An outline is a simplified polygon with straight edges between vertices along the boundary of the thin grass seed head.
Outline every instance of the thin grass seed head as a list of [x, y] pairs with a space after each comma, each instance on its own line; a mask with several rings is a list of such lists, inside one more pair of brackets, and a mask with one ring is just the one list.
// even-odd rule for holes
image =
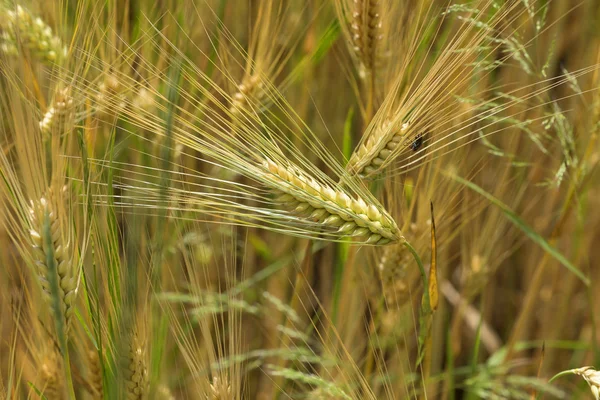
[[0, 5], [0, 16], [4, 21], [0, 26], [0, 51], [8, 55], [17, 55], [19, 44], [31, 51], [37, 56], [48, 62], [56, 62], [67, 56], [67, 48], [63, 44], [60, 38], [53, 34], [52, 28], [45, 23], [41, 18], [35, 16], [27, 9], [18, 4], [14, 10], [8, 9]]

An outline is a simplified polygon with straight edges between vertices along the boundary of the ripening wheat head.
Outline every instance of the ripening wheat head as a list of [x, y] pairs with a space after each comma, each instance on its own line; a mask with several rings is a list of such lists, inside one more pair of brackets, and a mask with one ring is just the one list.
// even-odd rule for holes
[[[255, 104], [260, 104], [261, 108], [268, 107], [270, 98], [265, 91], [265, 81], [272, 82], [279, 82], [284, 87], [289, 79], [293, 79], [293, 73], [285, 70], [291, 68], [289, 64], [290, 58], [303, 38], [303, 29], [307, 28], [301, 24], [306, 17], [304, 7], [300, 7], [296, 4], [279, 0], [267, 0], [259, 3], [255, 18], [251, 22], [249, 41], [247, 50], [236, 40], [235, 35], [223, 26], [223, 40], [219, 43], [228, 56], [223, 58], [223, 65], [219, 67], [219, 73], [224, 75], [228, 87], [233, 86], [229, 93], [231, 100], [230, 112], [235, 116], [240, 109], [248, 106], [248, 99], [252, 98]], [[241, 77], [236, 76], [236, 62], [241, 69]]]
[[63, 43], [59, 37], [54, 34], [52, 28], [45, 23], [41, 18], [31, 13], [31, 11], [21, 5], [5, 5], [0, 2], [0, 17], [2, 21], [0, 24], [0, 53], [13, 56], [18, 55], [21, 47], [27, 49], [35, 56], [46, 62], [51, 63], [59, 62], [65, 58], [67, 54], [67, 48]]
[[[416, 57], [416, 46], [423, 45], [417, 40], [409, 41], [408, 58], [399, 64], [395, 71], [396, 76], [388, 85], [385, 99], [368, 126], [347, 165], [348, 172], [364, 178], [372, 177], [384, 171], [396, 174], [420, 167], [429, 155], [438, 156], [474, 140], [475, 127], [483, 126], [488, 127], [500, 121], [508, 121], [512, 116], [503, 114], [512, 105], [522, 103], [539, 96], [554, 87], [568, 83], [568, 77], [547, 79], [541, 74], [536, 84], [516, 89], [497, 87], [477, 93], [484, 79], [489, 77], [494, 68], [512, 59], [527, 58], [527, 42], [521, 43], [516, 34], [529, 16], [527, 8], [518, 2], [508, 2], [497, 7], [492, 1], [483, 0], [471, 5], [452, 5], [440, 12], [441, 18], [428, 21], [427, 30], [415, 29], [412, 34], [423, 35], [425, 31], [434, 31], [437, 35], [428, 46], [427, 57]], [[484, 106], [477, 111], [462, 99], [474, 93], [483, 98]], [[577, 72], [576, 76], [587, 73], [597, 68], [593, 66]], [[529, 92], [522, 98], [511, 97], [520, 90]], [[501, 104], [496, 101], [502, 98], [507, 101]], [[538, 12], [543, 13], [543, 6]]]
[[[150, 75], [162, 78], [164, 93], [154, 91], [156, 114], [141, 113], [131, 101], [127, 103], [122, 115], [128, 123], [156, 135], [163, 144], [161, 159], [172, 170], [157, 169], [139, 165], [140, 176], [122, 174], [116, 187], [123, 190], [116, 205], [144, 207], [150, 209], [160, 206], [160, 198], [168, 191], [171, 212], [195, 212], [214, 222], [260, 227], [291, 235], [328, 240], [339, 240], [344, 237], [359, 237], [364, 244], [385, 244], [403, 239], [394, 221], [364, 185], [349, 178], [336, 157], [324, 146], [315, 133], [309, 130], [273, 86], [264, 80], [264, 89], [273, 105], [268, 112], [256, 113], [261, 104], [249, 98], [247, 106], [232, 113], [231, 106], [236, 100], [173, 46], [174, 60], [163, 72], [141, 58], [138, 64]], [[208, 167], [231, 171], [244, 178], [221, 179], [205, 172]], [[160, 189], [150, 182], [152, 175], [168, 174], [173, 185]], [[179, 164], [180, 158], [171, 161], [171, 157], [193, 157], [197, 170]], [[129, 76], [119, 74], [119, 84], [126, 88], [136, 84]], [[315, 166], [316, 162], [323, 163], [332, 173], [328, 175]], [[118, 170], [130, 169], [126, 163], [112, 163]], [[121, 99], [108, 103], [109, 107], [121, 107]], [[96, 93], [89, 87], [86, 95], [93, 97]], [[182, 156], [172, 150], [184, 147]], [[297, 143], [309, 150], [300, 150]], [[135, 135], [136, 131], [126, 132]]]

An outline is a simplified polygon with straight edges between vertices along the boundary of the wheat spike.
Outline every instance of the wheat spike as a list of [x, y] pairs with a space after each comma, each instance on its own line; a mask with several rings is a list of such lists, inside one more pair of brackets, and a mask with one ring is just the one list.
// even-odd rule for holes
[[67, 53], [67, 49], [62, 43], [61, 39], [54, 35], [52, 29], [38, 17], [33, 16], [30, 11], [19, 5], [17, 5], [14, 11], [5, 9], [0, 6], [0, 15], [4, 21], [0, 26], [0, 50], [6, 54], [11, 55], [18, 55], [18, 43], [21, 43], [23, 47], [27, 48], [46, 61], [51, 62], [55, 62], [61, 58], [65, 57]]
[[[30, 216], [31, 226], [30, 235], [32, 242], [33, 254], [38, 275], [47, 301], [52, 307], [52, 289], [51, 284], [52, 280], [57, 278], [61, 313], [64, 320], [65, 332], [68, 332], [70, 319], [73, 313], [73, 304], [77, 293], [78, 277], [72, 262], [70, 244], [64, 241], [61, 229], [61, 225], [55, 210], [51, 203], [51, 198], [42, 197], [37, 201], [31, 201]], [[49, 257], [54, 259], [53, 265], [48, 264]], [[48, 248], [48, 243], [52, 243], [52, 248]], [[56, 273], [55, 277], [49, 276]], [[46, 237], [49, 233], [50, 237]]]
[[361, 144], [356, 148], [349, 160], [347, 166], [348, 171], [361, 177], [365, 177], [378, 172], [382, 165], [386, 164], [394, 152], [401, 144], [405, 138], [409, 127], [409, 123], [402, 123], [398, 129], [392, 129], [389, 121], [372, 134]]
[[334, 189], [329, 186], [318, 182], [296, 167], [284, 167], [268, 159], [263, 162], [263, 167], [271, 173], [265, 176], [266, 180], [272, 183], [272, 187], [281, 193], [278, 199], [281, 203], [292, 209], [295, 214], [321, 224], [329, 228], [335, 228], [337, 233], [342, 236], [367, 237], [366, 243], [381, 245], [400, 241], [402, 237], [393, 219], [385, 212], [372, 205], [367, 204], [362, 198], [352, 198], [339, 188]]
[[45, 135], [50, 135], [54, 128], [60, 129], [64, 128], [73, 114], [73, 100], [70, 94], [70, 89], [68, 88], [57, 91], [56, 95], [53, 102], [53, 105], [49, 107], [39, 124], [41, 132]]
[[596, 400], [600, 400], [600, 371], [596, 370], [593, 367], [588, 366], [579, 368], [571, 370], [573, 373], [582, 377], [583, 377], [588, 384]]
[[59, 400], [63, 398], [63, 389], [58, 378], [59, 362], [54, 352], [50, 352], [43, 360], [40, 368], [40, 372], [42, 383], [41, 391], [47, 400]]
[[381, 32], [382, 24], [380, 10], [380, 0], [354, 0], [354, 4], [350, 29], [353, 48], [360, 62], [361, 77], [364, 77], [375, 68], [377, 61], [379, 43], [382, 39]]
[[245, 109], [248, 105], [249, 99], [253, 99], [260, 103], [265, 94], [260, 76], [256, 75], [252, 75], [244, 78], [241, 84], [238, 85], [237, 90], [233, 95], [230, 108], [230, 112], [234, 115], [239, 114], [241, 110]]
[[93, 397], [95, 399], [103, 399], [103, 382], [102, 373], [101, 362], [98, 355], [98, 351], [94, 349], [87, 350], [88, 376], [88, 380], [90, 387], [94, 390]]
[[127, 345], [126, 353], [124, 357], [124, 372], [126, 395], [127, 399], [132, 400], [136, 400], [145, 399], [147, 396], [147, 389], [148, 385], [147, 378], [147, 371], [145, 353], [137, 335], [133, 334]]
[[231, 385], [227, 381], [219, 378], [220, 377], [214, 376], [210, 385], [209, 393], [205, 397], [206, 400], [227, 400], [232, 398], [232, 392]]

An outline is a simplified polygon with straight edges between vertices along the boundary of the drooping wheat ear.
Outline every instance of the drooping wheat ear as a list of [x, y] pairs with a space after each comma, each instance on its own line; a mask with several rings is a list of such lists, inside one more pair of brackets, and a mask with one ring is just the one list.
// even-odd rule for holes
[[[411, 254], [402, 243], [384, 248], [381, 256], [377, 265], [378, 274], [381, 281], [381, 289], [386, 300], [390, 305], [397, 306], [404, 305], [409, 300], [411, 295], [410, 290], [413, 281], [419, 278], [416, 268], [410, 268], [414, 266], [414, 260]], [[422, 234], [422, 230], [415, 224], [411, 224], [408, 228], [411, 238], [417, 238]], [[376, 295], [380, 296], [381, 292]]]
[[234, 116], [238, 114], [248, 106], [250, 100], [254, 100], [260, 102], [265, 94], [262, 81], [258, 74], [247, 75], [243, 80], [242, 83], [237, 86], [237, 90], [231, 97], [231, 102], [230, 111]]
[[209, 393], [205, 395], [205, 400], [228, 400], [232, 399], [232, 392], [231, 385], [227, 381], [216, 376], [214, 376], [210, 385]]
[[68, 121], [73, 115], [73, 99], [70, 94], [70, 88], [65, 88], [57, 91], [52, 104], [44, 115], [43, 118], [39, 123], [41, 132], [47, 136], [51, 134], [54, 129], [62, 129], [66, 128]]
[[147, 397], [148, 386], [147, 367], [146, 357], [144, 349], [136, 333], [133, 333], [126, 345], [126, 353], [124, 356], [124, 372], [126, 396], [128, 400], [139, 400]]
[[96, 349], [91, 349], [87, 351], [88, 377], [88, 382], [90, 386], [94, 391], [93, 398], [98, 400], [103, 399], [103, 380], [101, 362]]
[[350, 173], [355, 174], [361, 177], [365, 177], [377, 173], [383, 166], [390, 162], [390, 158], [394, 152], [401, 144], [408, 133], [409, 128], [409, 124], [405, 122], [400, 125], [398, 129], [393, 129], [392, 123], [389, 121], [381, 125], [379, 130], [373, 132], [366, 140], [355, 149], [348, 162], [347, 169]]
[[367, 204], [361, 197], [352, 198], [340, 188], [335, 188], [318, 182], [296, 167], [287, 167], [266, 159], [263, 163], [263, 167], [269, 172], [265, 174], [265, 180], [271, 183], [271, 187], [281, 193], [277, 200], [299, 217], [308, 219], [329, 229], [334, 228], [336, 234], [342, 236], [365, 237], [367, 244], [375, 244], [382, 245], [401, 241], [403, 238], [394, 220], [384, 211], [371, 204]]
[[60, 364], [55, 352], [51, 350], [43, 359], [41, 363], [40, 369], [41, 385], [40, 390], [47, 400], [58, 400], [63, 399], [64, 388], [62, 386], [58, 375], [63, 376], [59, 371]]
[[594, 369], [594, 367], [588, 366], [570, 370], [575, 374], [583, 377], [588, 384], [596, 400], [600, 400], [600, 371]]
[[[64, 333], [68, 333], [70, 319], [73, 313], [73, 307], [78, 285], [78, 275], [72, 261], [71, 250], [69, 242], [64, 240], [60, 222], [55, 209], [51, 203], [52, 193], [50, 192], [48, 198], [43, 197], [36, 201], [31, 201], [30, 214], [31, 229], [30, 233], [33, 249], [33, 254], [37, 271], [45, 297], [54, 315], [57, 307], [64, 324]], [[56, 282], [58, 299], [54, 298], [53, 282]]]
[[38, 17], [33, 16], [30, 11], [19, 5], [13, 10], [6, 9], [0, 5], [0, 16], [4, 22], [0, 22], [0, 51], [9, 55], [17, 55], [19, 42], [23, 47], [35, 53], [35, 55], [49, 62], [56, 62], [67, 55], [67, 49], [63, 44], [60, 38], [54, 35], [51, 28], [43, 21]]
[[382, 28], [382, 23], [380, 11], [380, 0], [354, 0], [350, 25], [350, 29], [353, 48], [360, 62], [360, 74], [363, 78], [373, 71], [377, 64], [378, 50], [379, 44], [382, 38], [381, 30]]

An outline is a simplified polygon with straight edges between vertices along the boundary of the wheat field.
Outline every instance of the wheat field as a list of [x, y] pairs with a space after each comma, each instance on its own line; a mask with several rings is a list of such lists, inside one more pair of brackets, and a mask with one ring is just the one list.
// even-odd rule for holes
[[587, 0], [0, 0], [0, 400], [25, 399], [263, 399], [466, 399], [600, 399], [600, 240], [600, 1]]

